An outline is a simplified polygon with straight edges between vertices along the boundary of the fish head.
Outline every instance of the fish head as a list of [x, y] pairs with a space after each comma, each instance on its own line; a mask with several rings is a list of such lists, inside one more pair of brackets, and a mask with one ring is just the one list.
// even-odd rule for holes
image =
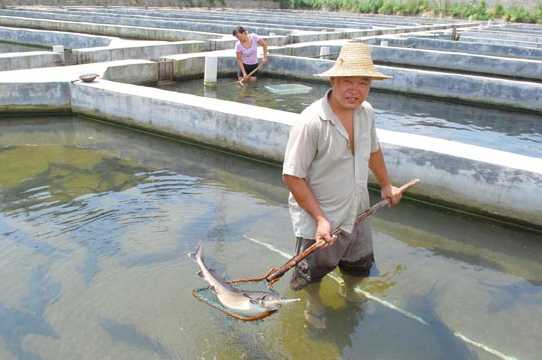
[[252, 297], [251, 302], [260, 306], [269, 311], [275, 311], [279, 309], [283, 305], [288, 303], [300, 301], [300, 299], [284, 299], [280, 297], [280, 295], [274, 292], [264, 292], [266, 293], [261, 293], [256, 296]]

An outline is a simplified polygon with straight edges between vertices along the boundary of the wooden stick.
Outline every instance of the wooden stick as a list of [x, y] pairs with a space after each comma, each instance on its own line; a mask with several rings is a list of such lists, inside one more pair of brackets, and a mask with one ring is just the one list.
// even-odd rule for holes
[[[371, 215], [375, 213], [380, 209], [384, 207], [389, 205], [389, 201], [386, 199], [380, 201], [363, 212], [359, 215], [358, 216], [355, 221], [355, 225], [360, 223], [366, 218]], [[403, 185], [399, 188], [399, 192], [402, 194], [411, 187], [417, 184], [421, 180], [417, 179], [414, 179]]]
[[[247, 78], [249, 78], [263, 66], [263, 63], [259, 63], [261, 64], [257, 64], [259, 65], [247, 75]], [[244, 85], [243, 83], [243, 79], [239, 80], [238, 79], [239, 84], [243, 86]]]
[[[303, 251], [294, 256], [281, 266], [278, 268], [272, 268], [264, 275], [259, 277], [239, 279], [229, 282], [233, 284], [243, 282], [249, 282], [253, 281], [255, 282], [265, 280], [268, 282], [268, 287], [272, 287], [285, 273], [295, 266], [301, 261], [316, 251], [325, 246], [326, 241], [322, 240], [319, 240]], [[359, 224], [368, 217], [389, 204], [388, 200], [384, 199], [369, 208], [356, 217], [355, 224]], [[421, 180], [417, 179], [414, 179], [403, 185], [399, 188], [399, 192], [402, 194], [411, 187], [417, 184]], [[342, 231], [339, 225], [332, 233], [333, 236], [337, 235]]]

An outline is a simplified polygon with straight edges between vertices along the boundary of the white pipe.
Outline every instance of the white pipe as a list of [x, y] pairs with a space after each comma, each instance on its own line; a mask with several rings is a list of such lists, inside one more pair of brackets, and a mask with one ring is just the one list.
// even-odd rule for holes
[[206, 56], [205, 59], [204, 82], [204, 86], [212, 87], [216, 87], [217, 85], [217, 78], [218, 58], [215, 56]]
[[53, 45], [52, 47], [52, 51], [58, 53], [64, 53], [64, 46], [62, 45]]

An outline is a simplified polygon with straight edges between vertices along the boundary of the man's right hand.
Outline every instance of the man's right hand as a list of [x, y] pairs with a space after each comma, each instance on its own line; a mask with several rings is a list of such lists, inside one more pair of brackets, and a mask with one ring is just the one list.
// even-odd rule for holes
[[322, 218], [318, 219], [317, 224], [315, 236], [315, 239], [317, 242], [321, 240], [325, 241], [326, 243], [324, 247], [332, 246], [335, 242], [337, 240], [337, 236], [331, 234], [332, 228], [331, 230], [331, 225], [327, 219], [322, 217]]

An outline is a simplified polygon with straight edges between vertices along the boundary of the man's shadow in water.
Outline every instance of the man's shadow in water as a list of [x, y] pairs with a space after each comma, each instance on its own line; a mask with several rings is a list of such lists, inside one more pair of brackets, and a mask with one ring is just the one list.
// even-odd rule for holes
[[314, 340], [321, 341], [331, 342], [337, 345], [338, 349], [352, 348], [352, 336], [356, 331], [356, 329], [363, 321], [367, 305], [367, 300], [363, 300], [357, 303], [347, 303], [343, 306], [337, 309], [333, 309], [327, 308], [324, 317], [326, 324], [326, 328], [322, 330], [314, 328], [307, 324], [305, 326], [308, 336]]
[[[355, 359], [361, 356], [410, 359], [422, 356], [426, 359], [478, 359], [478, 357], [463, 340], [456, 336], [454, 330], [449, 327], [436, 312], [435, 293], [434, 287], [428, 293], [411, 297], [406, 305], [408, 309], [421, 316], [428, 324], [422, 324], [397, 313], [385, 314], [386, 309], [382, 315], [368, 314], [369, 299], [355, 303], [348, 303], [337, 309], [327, 309], [325, 317], [327, 325], [326, 330], [317, 330], [307, 326], [306, 330], [311, 338], [316, 341], [324, 341], [334, 343], [341, 353], [341, 359]], [[396, 337], [398, 331], [402, 333], [401, 339]], [[420, 351], [424, 344], [430, 347]]]

